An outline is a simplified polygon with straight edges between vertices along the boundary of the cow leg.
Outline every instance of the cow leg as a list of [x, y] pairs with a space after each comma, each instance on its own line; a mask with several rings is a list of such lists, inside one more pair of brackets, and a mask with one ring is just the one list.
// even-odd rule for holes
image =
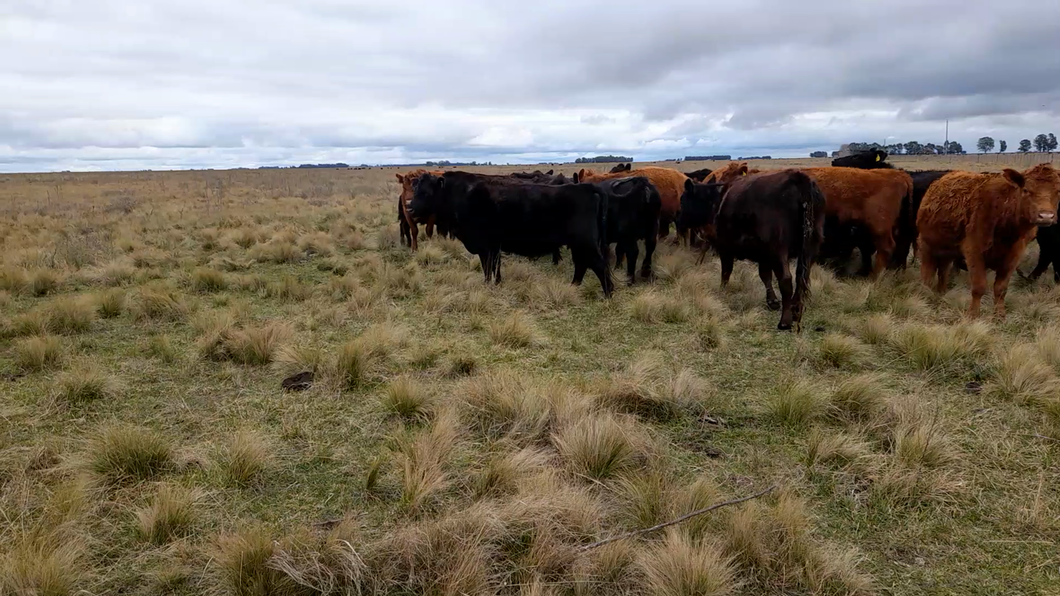
[[434, 221], [428, 221], [425, 225], [425, 233], [428, 238], [432, 238], [434, 233]]
[[877, 235], [874, 240], [874, 245], [876, 252], [875, 265], [872, 270], [872, 278], [875, 279], [884, 271], [890, 262], [895, 247], [895, 243], [893, 235], [890, 231]]
[[561, 247], [558, 247], [554, 249], [552, 256], [552, 261], [553, 265], [558, 265], [561, 261], [561, 255], [560, 251]]
[[405, 218], [401, 217], [399, 220], [399, 224], [400, 236], [402, 245], [407, 246], [411, 246], [411, 236], [409, 224]]
[[492, 262], [488, 252], [483, 252], [478, 255], [480, 260], [481, 267], [484, 275], [485, 281], [487, 284], [491, 281], [492, 273]]
[[727, 286], [733, 270], [734, 260], [731, 256], [719, 254], [721, 262], [721, 283], [722, 287]]
[[[635, 284], [636, 280], [636, 265], [638, 257], [639, 249], [637, 245], [637, 241], [635, 240], [625, 242], [626, 247], [625, 250], [627, 260], [626, 265], [628, 280], [627, 284], [631, 286]], [[619, 246], [623, 246], [621, 242]]]
[[948, 259], [936, 259], [937, 279], [937, 284], [935, 290], [937, 294], [942, 295], [949, 289], [949, 277], [951, 269], [951, 261]]
[[871, 237], [866, 237], [858, 244], [858, 248], [861, 258], [862, 264], [860, 268], [856, 275], [864, 277], [874, 274], [873, 256], [876, 252], [875, 245]]
[[588, 261], [587, 265], [597, 276], [600, 282], [605, 298], [611, 298], [613, 293], [613, 281], [608, 264], [601, 253], [597, 250], [589, 251], [587, 249], [584, 261]]
[[937, 265], [935, 257], [928, 251], [921, 249], [921, 255], [920, 272], [922, 284], [926, 287], [931, 287], [933, 279], [937, 272]]
[[774, 311], [780, 309], [781, 305], [777, 298], [772, 284], [773, 270], [769, 263], [763, 262], [759, 264], [759, 275], [765, 287], [766, 293], [766, 303], [768, 308]]
[[656, 248], [657, 241], [653, 234], [645, 238], [645, 253], [641, 268], [641, 274], [642, 278], [649, 279], [653, 279], [653, 271], [652, 258]]
[[987, 271], [980, 255], [969, 259], [967, 255], [965, 259], [967, 264], [970, 278], [972, 299], [968, 309], [968, 316], [973, 318], [978, 317], [979, 313], [982, 296], [985, 294], [987, 282]]
[[[1029, 275], [1030, 280], [1035, 281], [1047, 270], [1051, 263], [1051, 260], [1044, 250], [1042, 250], [1039, 255], [1039, 260], [1034, 270]], [[1054, 272], [1055, 274], [1055, 267]]]
[[574, 249], [573, 246], [571, 251], [574, 264], [574, 276], [572, 280], [572, 285], [580, 285], [582, 282], [587, 269], [586, 259], [584, 253], [579, 249]]
[[418, 235], [419, 233], [418, 226], [415, 222], [410, 224], [411, 240], [411, 247], [414, 252], [418, 249]]
[[494, 273], [494, 281], [495, 285], [501, 285], [501, 253], [499, 249], [497, 249], [492, 256]]
[[666, 238], [669, 234], [669, 228], [672, 221], [672, 217], [665, 215], [660, 215], [659, 221], [658, 238]]
[[792, 328], [793, 316], [793, 286], [791, 273], [787, 255], [780, 255], [779, 262], [775, 264], [774, 269], [777, 277], [781, 295], [782, 303], [782, 313], [780, 321], [778, 324], [778, 330], [789, 330]]

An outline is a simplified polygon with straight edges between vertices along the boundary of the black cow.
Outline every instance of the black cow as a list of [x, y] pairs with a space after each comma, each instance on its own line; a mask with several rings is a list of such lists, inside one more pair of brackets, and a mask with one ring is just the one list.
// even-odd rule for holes
[[[722, 195], [717, 184], [699, 184], [689, 180], [681, 200], [681, 214], [686, 226], [712, 229], [711, 240], [721, 260], [723, 286], [727, 285], [736, 259], [753, 261], [759, 264], [759, 272], [766, 289], [766, 301], [770, 309], [783, 308], [778, 329], [785, 330], [800, 326], [803, 310], [803, 299], [810, 293], [810, 271], [817, 253], [823, 241], [825, 198], [815, 182], [806, 174], [797, 170], [783, 170], [742, 177], [731, 183]], [[798, 259], [794, 290], [789, 265], [791, 257]], [[782, 302], [778, 303], [772, 283], [774, 273], [778, 279]]]
[[439, 223], [445, 223], [468, 251], [479, 256], [486, 281], [501, 283], [501, 251], [532, 257], [552, 253], [560, 246], [570, 247], [575, 268], [573, 283], [580, 284], [587, 269], [592, 270], [600, 280], [605, 296], [611, 297], [613, 282], [604, 257], [608, 207], [606, 194], [592, 184], [545, 185], [463, 172], [447, 172], [441, 176], [425, 174], [414, 182], [414, 197], [406, 208], [417, 221], [433, 215]]
[[609, 173], [615, 173], [632, 171], [631, 170], [632, 163], [628, 163], [622, 164], [620, 163], [612, 168]]
[[627, 266], [628, 284], [633, 285], [636, 279], [635, 272], [639, 249], [637, 240], [643, 240], [645, 244], [645, 253], [640, 275], [644, 278], [650, 278], [652, 274], [652, 258], [657, 242], [661, 199], [657, 189], [647, 177], [630, 177], [609, 180], [593, 183], [607, 195], [608, 205], [606, 238], [609, 243], [616, 243], [616, 269], [625, 259]]
[[688, 178], [692, 179], [697, 182], [702, 182], [712, 173], [712, 169], [708, 168], [703, 168], [695, 171], [684, 173]]
[[515, 172], [508, 175], [512, 178], [529, 181], [537, 183], [552, 183], [553, 170], [549, 170], [548, 172], [542, 172], [538, 169], [533, 172]]
[[1060, 224], [1051, 226], [1038, 228], [1037, 239], [1040, 250], [1038, 263], [1029, 276], [1031, 280], [1037, 280], [1052, 265], [1053, 269], [1054, 281], [1060, 284]]
[[834, 167], [851, 167], [861, 169], [893, 169], [892, 165], [885, 161], [888, 155], [888, 152], [878, 149], [871, 149], [847, 156], [834, 159], [831, 164]]

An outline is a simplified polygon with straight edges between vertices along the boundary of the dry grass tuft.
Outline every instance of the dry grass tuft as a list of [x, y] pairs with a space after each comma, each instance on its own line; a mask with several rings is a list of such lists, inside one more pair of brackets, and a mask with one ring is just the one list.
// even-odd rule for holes
[[198, 268], [193, 271], [190, 276], [189, 283], [190, 287], [196, 292], [205, 293], [220, 292], [226, 290], [229, 284], [223, 273], [215, 269], [207, 268]]
[[26, 289], [29, 294], [33, 296], [43, 296], [55, 292], [58, 288], [60, 284], [60, 277], [54, 270], [48, 269], [38, 269], [28, 273], [26, 280]]
[[59, 395], [65, 402], [73, 404], [80, 404], [112, 398], [117, 394], [117, 384], [112, 378], [93, 366], [83, 366], [63, 374], [58, 381]]
[[277, 369], [288, 375], [303, 372], [311, 372], [316, 373], [323, 370], [326, 365], [326, 355], [322, 349], [312, 346], [283, 345], [277, 350], [273, 361]]
[[24, 269], [6, 266], [0, 269], [0, 290], [6, 291], [16, 295], [26, 290], [28, 283], [27, 275]]
[[[5, 531], [7, 544], [0, 555], [0, 593], [21, 596], [65, 596], [77, 593], [87, 575], [83, 563], [86, 556], [87, 546], [83, 540], [59, 529], [51, 528], [47, 530], [34, 529], [15, 538]], [[13, 525], [9, 528], [13, 534], [16, 529]]]
[[399, 441], [398, 447], [403, 459], [403, 467], [401, 504], [409, 513], [418, 514], [439, 493], [448, 488], [450, 480], [445, 468], [449, 455], [453, 449], [460, 430], [456, 416], [449, 412], [444, 412], [437, 417], [431, 427]]
[[244, 430], [235, 433], [223, 447], [218, 459], [219, 467], [230, 484], [241, 487], [247, 487], [261, 482], [266, 474], [274, 465], [275, 459], [271, 442], [259, 433]]
[[58, 337], [43, 335], [23, 339], [16, 341], [13, 347], [14, 360], [17, 367], [21, 370], [27, 372], [41, 371], [58, 368], [62, 365], [64, 358], [63, 343]]
[[728, 345], [728, 328], [722, 321], [712, 316], [704, 316], [694, 320], [693, 329], [700, 348], [709, 351], [724, 351]]
[[220, 320], [202, 336], [198, 343], [198, 349], [201, 356], [206, 359], [218, 361], [230, 360], [240, 364], [261, 366], [272, 362], [280, 346], [291, 334], [291, 329], [284, 323], [271, 323], [258, 327], [236, 328], [231, 320]]
[[170, 337], [167, 334], [153, 335], [149, 340], [147, 352], [152, 356], [159, 359], [165, 363], [173, 363], [178, 359], [179, 355]]
[[493, 456], [487, 461], [483, 470], [473, 478], [471, 489], [473, 494], [476, 498], [496, 497], [515, 493], [524, 479], [540, 473], [550, 465], [550, 456], [545, 452], [535, 447], [528, 447], [515, 452]]
[[824, 336], [821, 341], [818, 354], [818, 360], [822, 365], [839, 369], [849, 369], [856, 368], [869, 357], [864, 345], [852, 337], [834, 333], [829, 333]]
[[499, 321], [491, 322], [488, 326], [489, 336], [495, 344], [515, 349], [529, 347], [539, 343], [539, 335], [531, 318], [527, 315], [517, 311]]
[[55, 299], [45, 307], [46, 325], [48, 332], [62, 334], [78, 334], [90, 331], [96, 318], [95, 308], [90, 301], [79, 298], [68, 297]]
[[639, 359], [605, 385], [598, 397], [599, 405], [618, 411], [658, 420], [668, 420], [684, 414], [698, 415], [710, 410], [716, 410], [722, 407], [714, 398], [716, 394], [713, 388], [689, 369], [683, 369], [675, 374], [669, 373], [658, 357], [649, 355]]
[[781, 424], [793, 427], [804, 427], [816, 419], [823, 413], [825, 404], [818, 388], [803, 380], [795, 380], [783, 383], [774, 394], [767, 405], [767, 412], [772, 419]]
[[297, 593], [322, 594], [361, 594], [368, 588], [368, 569], [359, 550], [362, 540], [352, 520], [346, 518], [325, 533], [304, 531], [289, 536], [277, 545], [267, 564], [270, 569], [280, 572], [287, 580], [298, 586]]
[[558, 452], [573, 472], [597, 480], [606, 479], [641, 464], [646, 458], [645, 446], [647, 441], [640, 429], [630, 423], [621, 421], [609, 413], [586, 417], [554, 434], [552, 440]]
[[866, 421], [874, 417], [884, 409], [886, 402], [886, 395], [883, 388], [883, 378], [878, 375], [870, 374], [864, 374], [847, 378], [840, 382], [831, 395], [829, 402], [829, 414], [836, 419], [852, 422], [861, 422]]
[[835, 464], [846, 466], [868, 459], [872, 454], [871, 446], [860, 437], [844, 433], [827, 434], [819, 429], [814, 429], [810, 434], [807, 441], [806, 465], [811, 467], [819, 463], [824, 465]]
[[620, 514], [627, 525], [633, 529], [640, 529], [653, 526], [665, 520], [668, 515], [674, 496], [672, 492], [673, 480], [661, 471], [654, 469], [648, 469], [638, 473], [625, 474], [618, 479], [617, 486], [620, 502]]
[[896, 325], [892, 317], [886, 314], [874, 314], [865, 318], [858, 327], [858, 332], [862, 341], [870, 345], [878, 345], [886, 343], [890, 337], [892, 332]]
[[433, 410], [433, 399], [427, 391], [421, 384], [409, 377], [403, 376], [391, 382], [382, 396], [381, 405], [386, 412], [409, 421], [422, 420], [430, 417]]
[[126, 292], [120, 289], [110, 289], [97, 295], [95, 299], [97, 311], [100, 317], [106, 319], [110, 319], [118, 317], [124, 312], [126, 305]]
[[722, 596], [733, 593], [738, 587], [731, 559], [723, 554], [719, 547], [710, 542], [692, 540], [678, 531], [669, 531], [661, 543], [650, 548], [639, 557], [638, 565], [644, 576], [644, 591], [657, 596]]
[[236, 596], [294, 595], [299, 593], [298, 586], [291, 581], [281, 572], [269, 566], [275, 551], [274, 542], [268, 532], [260, 525], [254, 525], [218, 537], [211, 554], [221, 581]]
[[141, 539], [156, 545], [162, 545], [174, 540], [191, 534], [196, 519], [195, 502], [200, 497], [197, 491], [177, 485], [164, 483], [160, 484], [149, 505], [136, 511], [137, 530]]
[[183, 296], [173, 290], [161, 289], [143, 288], [133, 302], [131, 310], [135, 319], [139, 321], [182, 321], [188, 316], [190, 309]]
[[635, 297], [630, 304], [630, 312], [632, 317], [639, 322], [651, 324], [660, 323], [682, 323], [688, 320], [691, 314], [689, 306], [676, 297], [653, 290], [648, 290]]
[[104, 428], [89, 445], [87, 460], [90, 470], [102, 480], [115, 483], [130, 480], [147, 480], [159, 475], [171, 467], [174, 462], [172, 449], [168, 441], [152, 431], [140, 427], [125, 425], [113, 425]]
[[1002, 398], [1015, 400], [1020, 403], [1034, 403], [1043, 401], [1060, 391], [1060, 381], [1056, 377], [1054, 369], [1041, 359], [1041, 343], [1037, 346], [1021, 345], [1005, 351], [999, 357], [995, 368], [996, 374], [990, 390]]
[[944, 370], [961, 362], [974, 361], [988, 353], [992, 343], [990, 327], [984, 322], [961, 323], [954, 327], [938, 325], [925, 325], [914, 323], [904, 325], [895, 330], [891, 337], [891, 343], [916, 369], [925, 371]]
[[347, 342], [341, 346], [329, 370], [330, 375], [340, 387], [349, 390], [357, 389], [369, 382], [374, 368], [378, 359], [359, 341], [355, 340]]
[[496, 438], [507, 437], [512, 439], [523, 438], [534, 440], [543, 436], [549, 423], [551, 408], [547, 385], [522, 378], [510, 371], [503, 370], [472, 378], [463, 385], [464, 403], [474, 427], [485, 436]]

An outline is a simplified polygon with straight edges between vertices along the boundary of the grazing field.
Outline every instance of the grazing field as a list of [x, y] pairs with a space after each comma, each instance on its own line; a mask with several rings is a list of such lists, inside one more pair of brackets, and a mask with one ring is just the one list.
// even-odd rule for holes
[[[719, 289], [719, 263], [668, 242], [659, 243], [653, 283], [619, 288], [609, 302], [591, 275], [581, 288], [570, 286], [571, 263], [504, 257], [504, 285], [491, 287], [458, 241], [421, 238], [416, 254], [399, 244], [394, 169], [0, 175], [0, 594], [951, 594], [1046, 594], [1060, 586], [1060, 296], [1050, 274], [1035, 284], [1014, 280], [1006, 321], [962, 319], [969, 297], [966, 273], [941, 300], [918, 286], [916, 267], [869, 283], [816, 268], [802, 334], [778, 332], [754, 266], [739, 262], [729, 288]], [[776, 491], [654, 533], [585, 550], [584, 545], [777, 485]], [[898, 167], [992, 169], [1030, 157], [892, 158]], [[280, 381], [302, 372], [314, 373], [309, 389], [287, 392]], [[828, 164], [810, 159], [755, 162], [761, 168]], [[1034, 245], [1020, 268], [1033, 267]]]

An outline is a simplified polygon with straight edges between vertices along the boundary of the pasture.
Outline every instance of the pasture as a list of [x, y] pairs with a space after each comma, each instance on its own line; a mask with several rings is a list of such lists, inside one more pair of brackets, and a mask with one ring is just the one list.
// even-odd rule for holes
[[[574, 288], [569, 251], [560, 265], [505, 256], [503, 285], [485, 285], [478, 264], [457, 241], [421, 236], [417, 253], [399, 244], [394, 167], [365, 170], [262, 170], [0, 175], [0, 594], [1033, 594], [1053, 592], [1060, 583], [1060, 295], [1049, 273], [1033, 284], [1014, 278], [1005, 321], [963, 319], [969, 299], [967, 273], [940, 300], [918, 284], [917, 265], [870, 283], [815, 266], [802, 334], [778, 332], [754, 265], [738, 262], [729, 288], [720, 290], [718, 261], [662, 240], [655, 258], [656, 281], [627, 288], [619, 271], [613, 300], [605, 300], [594, 277]], [[671, 528], [584, 551], [584, 545], [774, 486], [778, 489], [755, 500], [708, 513]], [[899, 168], [1029, 168], [1035, 157], [890, 158]], [[762, 168], [828, 165], [828, 159], [754, 161]], [[280, 381], [299, 372], [313, 372], [311, 388], [287, 392]], [[1033, 243], [1020, 268], [1034, 267]], [[515, 168], [471, 168], [493, 174]]]

